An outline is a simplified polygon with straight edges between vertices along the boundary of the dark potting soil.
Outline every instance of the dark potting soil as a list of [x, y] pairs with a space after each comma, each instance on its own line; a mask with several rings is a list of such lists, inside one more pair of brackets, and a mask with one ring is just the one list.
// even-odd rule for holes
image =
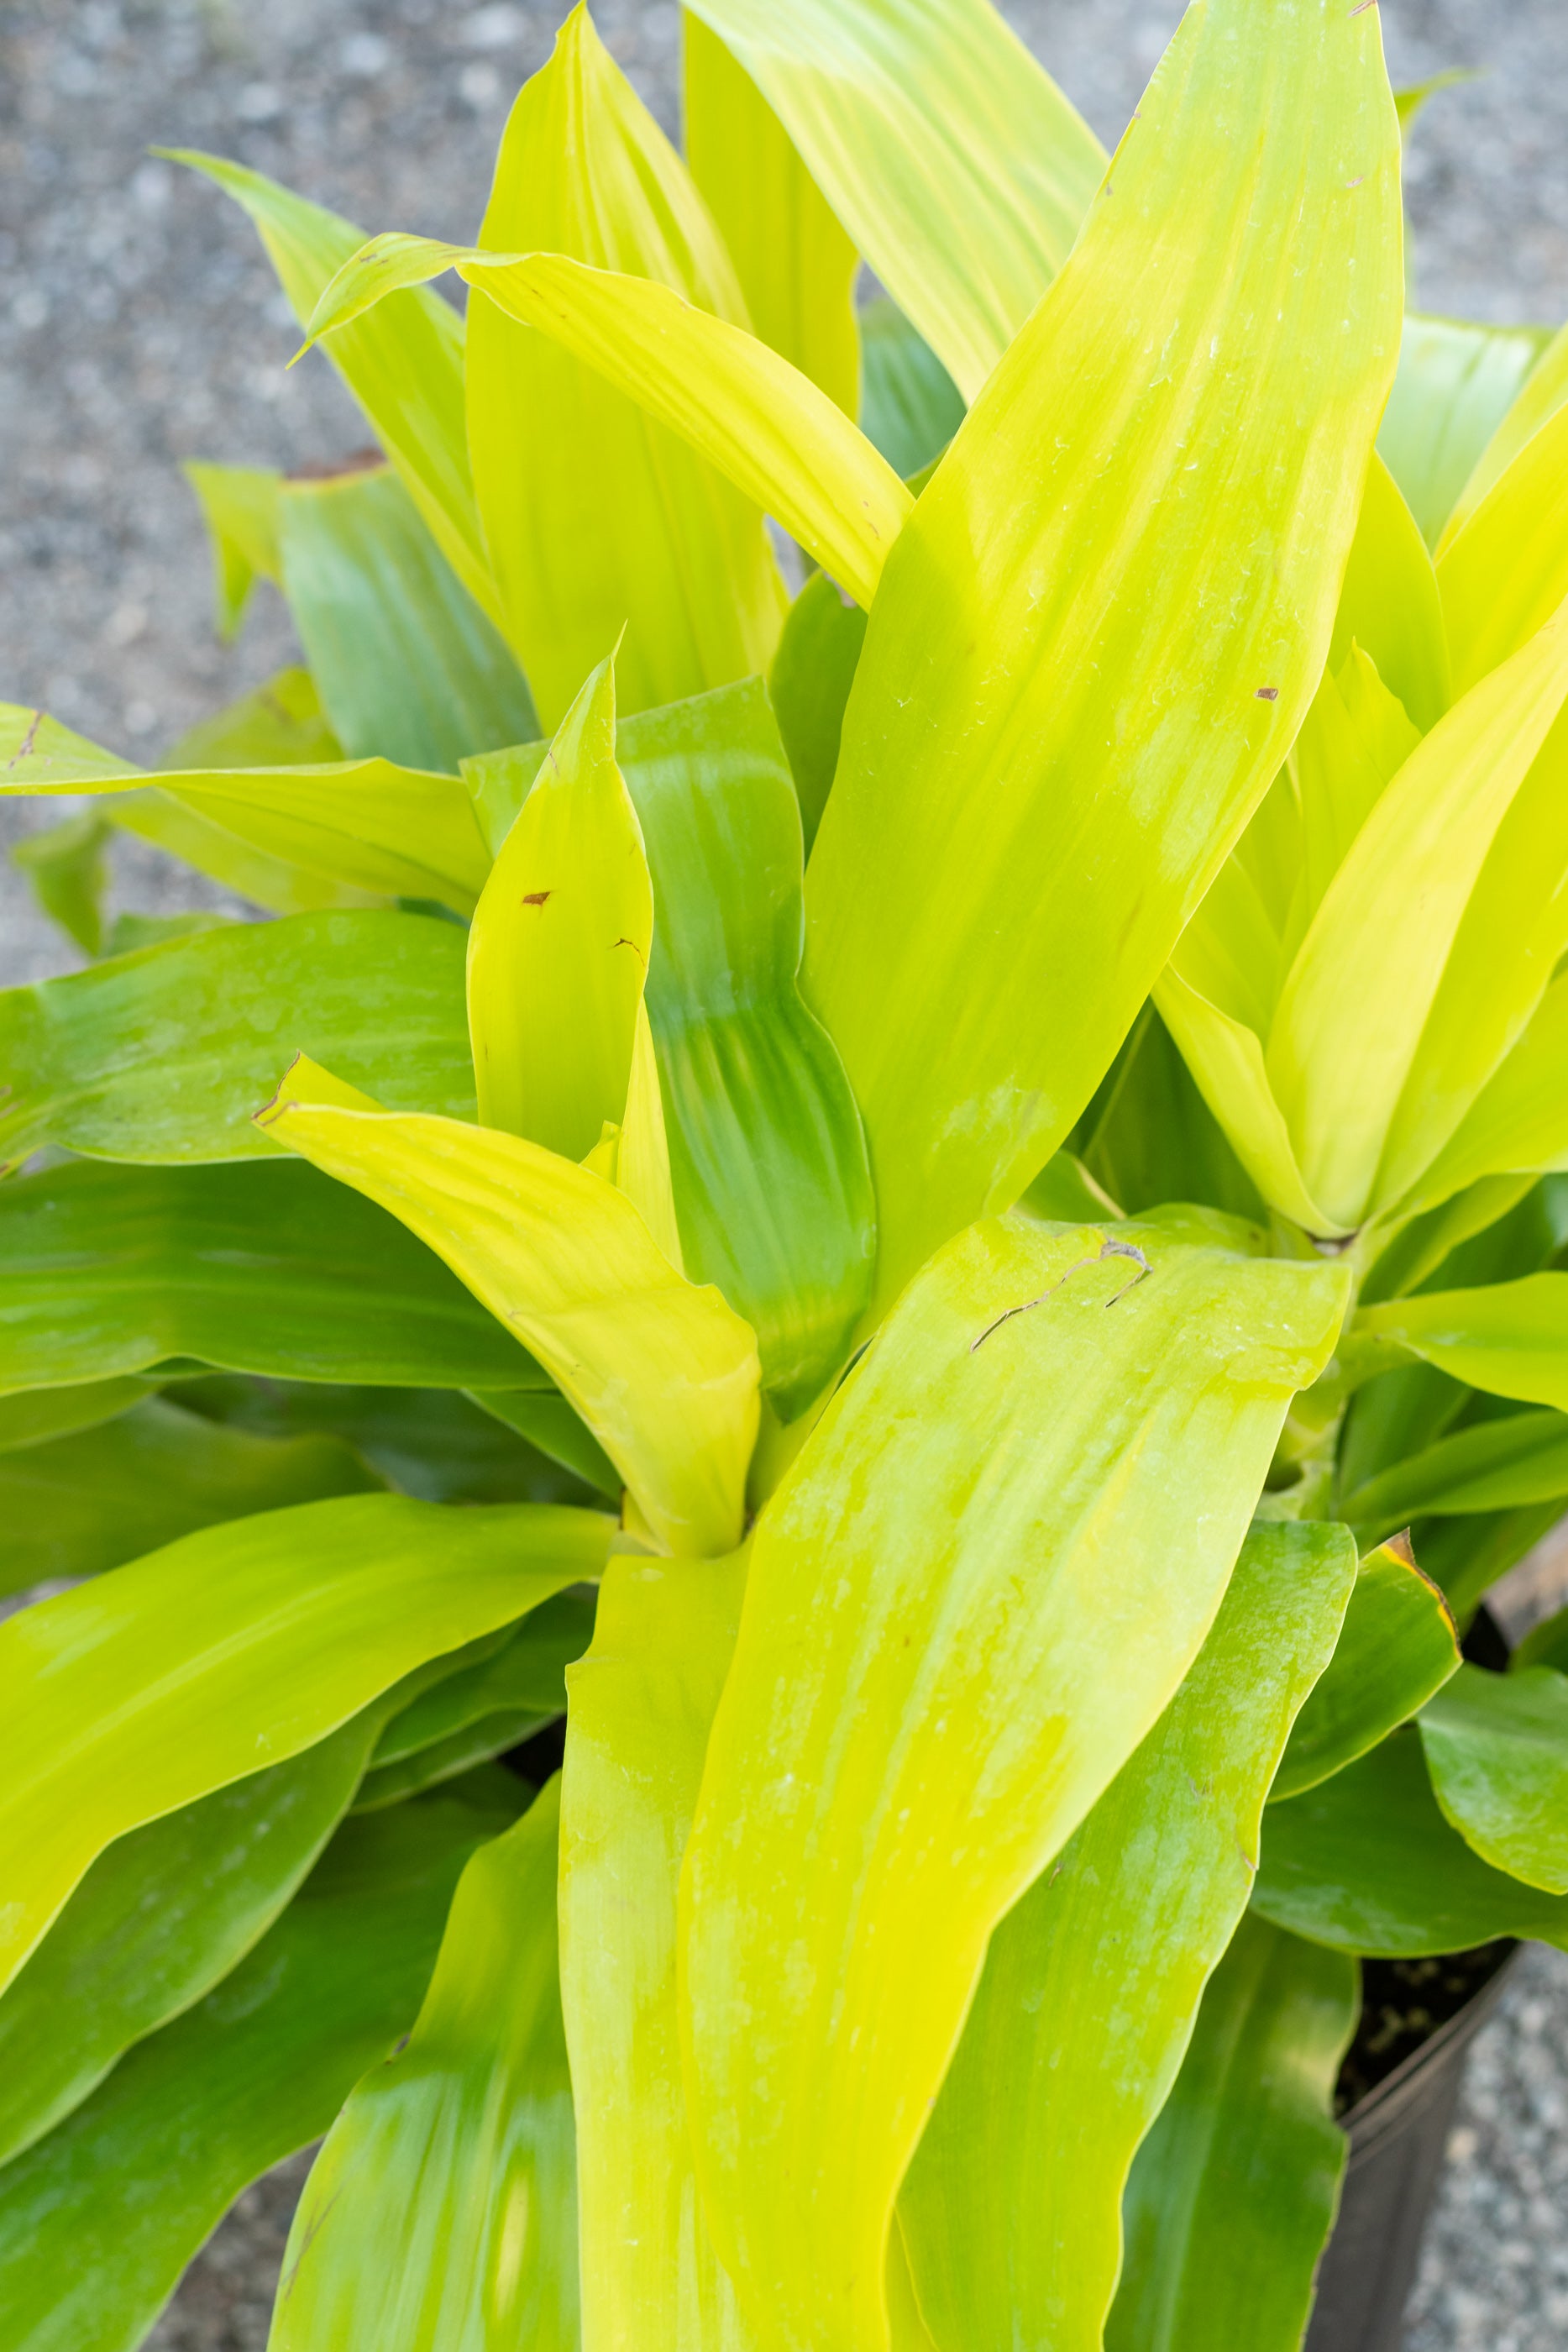
[[1459, 1954], [1406, 1959], [1364, 1959], [1362, 1963], [1363, 2005], [1359, 2027], [1342, 2066], [1335, 2092], [1335, 2115], [1341, 2118], [1475, 1996], [1516, 1948], [1512, 1938], [1503, 1938]]

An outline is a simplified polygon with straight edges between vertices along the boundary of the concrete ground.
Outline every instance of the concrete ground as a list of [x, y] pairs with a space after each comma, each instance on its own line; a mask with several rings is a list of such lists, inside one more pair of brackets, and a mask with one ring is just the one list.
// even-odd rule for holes
[[[235, 649], [212, 639], [206, 555], [179, 458], [291, 464], [347, 451], [364, 435], [322, 360], [287, 373], [291, 322], [246, 223], [214, 190], [145, 152], [157, 142], [206, 147], [262, 168], [365, 225], [465, 239], [478, 223], [492, 150], [512, 90], [547, 55], [557, 11], [549, 7], [402, 0], [5, 0], [0, 38], [0, 697], [37, 704], [131, 756], [150, 758], [183, 726], [259, 679], [290, 654], [281, 611], [263, 597]], [[1561, 320], [1568, 310], [1568, 16], [1558, 0], [1386, 0], [1384, 21], [1397, 84], [1461, 65], [1486, 76], [1437, 98], [1416, 131], [1409, 166], [1416, 298], [1425, 306], [1488, 319]], [[1556, 2352], [1568, 2328], [1568, 1958], [1535, 1953], [1479, 2044], [1406, 2337], [1406, 2352]], [[1175, 0], [1015, 0], [1009, 12], [1108, 142], [1115, 141], [1176, 16]], [[253, 2189], [193, 2272], [152, 2342], [163, 2352], [258, 2352], [298, 2166]], [[595, 21], [665, 126], [674, 129], [678, 12], [670, 0], [598, 0]], [[17, 876], [0, 866], [0, 982], [71, 967], [76, 957], [32, 909]], [[190, 885], [149, 853], [121, 854], [117, 901], [146, 909], [190, 902]], [[4, 839], [39, 819], [26, 807], [4, 810]]]

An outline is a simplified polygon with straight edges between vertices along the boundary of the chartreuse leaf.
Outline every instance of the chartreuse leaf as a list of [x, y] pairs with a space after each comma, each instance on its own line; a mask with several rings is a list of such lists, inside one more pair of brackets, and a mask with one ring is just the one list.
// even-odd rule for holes
[[[385, 894], [433, 898], [464, 914], [470, 912], [489, 866], [468, 794], [455, 777], [402, 769], [380, 757], [324, 763], [292, 763], [275, 769], [215, 768], [157, 772], [157, 790], [204, 824], [219, 826], [268, 859], [303, 867], [329, 882]], [[36, 745], [6, 764], [0, 792], [8, 796], [72, 793], [129, 794], [150, 781], [143, 772], [123, 767], [111, 775], [86, 758], [78, 772], [57, 751], [40, 758]], [[25, 740], [31, 716], [18, 706], [0, 706], [0, 740]]]
[[1060, 1850], [1165, 1708], [1212, 1625], [1290, 1395], [1322, 1364], [1343, 1310], [1343, 1269], [1246, 1258], [1247, 1229], [1192, 1212], [1184, 1224], [1045, 1227], [1021, 1217], [988, 1221], [956, 1239], [915, 1279], [862, 1363], [838, 1390], [758, 1523], [737, 1651], [715, 1726], [684, 1882], [689, 2092], [705, 2209], [746, 2313], [780, 2344], [873, 2347], [886, 2338], [883, 2283], [893, 2201], [961, 2029], [993, 1928]]
[[14, 1164], [47, 1143], [95, 1157], [168, 1163], [234, 1160], [273, 1149], [251, 1119], [296, 1049], [311, 1048], [357, 1083], [374, 1087], [393, 1105], [470, 1116], [475, 1099], [463, 994], [464, 934], [448, 923], [384, 911], [297, 915], [265, 926], [229, 926], [103, 963], [89, 971], [0, 992], [0, 1055], [11, 1091], [0, 1105], [0, 1160]]
[[1502, 663], [1545, 624], [1568, 594], [1568, 560], [1563, 552], [1568, 499], [1562, 485], [1568, 464], [1568, 408], [1560, 407], [1520, 453], [1439, 553], [1437, 572], [1458, 686], [1462, 689]]
[[1430, 730], [1452, 699], [1446, 627], [1436, 572], [1416, 522], [1389, 469], [1375, 449], [1371, 460], [1355, 536], [1343, 581], [1330, 656], [1330, 671], [1338, 672], [1356, 645], [1370, 657], [1384, 686], [1398, 698], [1418, 733]]
[[7, 1909], [0, 1919], [0, 1985], [15, 1975], [96, 1856], [117, 1836], [314, 1744], [418, 1664], [520, 1616], [566, 1585], [601, 1571], [612, 1522], [595, 1513], [529, 1504], [455, 1513], [397, 1496], [357, 1496], [258, 1516], [187, 1537], [138, 1562], [22, 1612], [0, 1625], [0, 1660], [9, 1700], [1, 1737], [0, 1848], [6, 1855]]
[[877, 295], [862, 311], [862, 384], [860, 420], [862, 432], [906, 480], [936, 461], [962, 422], [967, 404], [936, 352], [888, 297]]
[[806, 856], [810, 854], [838, 762], [844, 710], [864, 640], [866, 617], [827, 573], [818, 572], [807, 583], [790, 607], [768, 675], [768, 691], [799, 798]]
[[[809, 872], [805, 993], [835, 1038], [867, 1125], [881, 1224], [879, 1307], [948, 1233], [1015, 1196], [1066, 1135], [1287, 750], [1322, 669], [1375, 427], [1392, 371], [1399, 296], [1398, 133], [1372, 18], [1311, 9], [1286, 17], [1220, 0], [1185, 19], [1070, 260], [966, 419], [888, 560], [846, 715], [842, 751]], [[1287, 251], [1269, 223], [1285, 204], [1307, 224]], [[1102, 679], [1116, 677], [1116, 724], [1107, 730]]]
[[[131, 834], [276, 915], [291, 915], [329, 908], [387, 908], [392, 901], [390, 893], [362, 889], [262, 848], [187, 802], [152, 787], [116, 793], [99, 803], [104, 823]], [[359, 866], [366, 854], [358, 841], [335, 841], [312, 825], [310, 843], [313, 850], [340, 849]], [[131, 939], [130, 947], [162, 943], [146, 939]], [[112, 952], [130, 951], [111, 941]]]
[[961, 2040], [902, 2191], [899, 2212], [921, 2308], [938, 2345], [986, 2342], [1054, 2351], [1098, 2345], [1121, 2265], [1121, 2196], [1135, 2149], [1162, 2107], [1189, 2038], [1206, 1980], [1224, 1954], [1250, 1895], [1265, 1797], [1294, 1714], [1331, 1655], [1357, 1568], [1349, 1530], [1321, 1524], [1258, 1528], [1247, 1538], [1209, 1636], [1175, 1697], [1058, 1858], [997, 1927]]
[[734, 2290], [710, 2243], [698, 2200], [682, 2082], [676, 1976], [676, 1880], [698, 1794], [710, 1724], [730, 1661], [745, 1579], [745, 1556], [678, 1563], [628, 1558], [615, 1559], [603, 1583], [592, 1649], [569, 1674], [570, 1706], [563, 1788], [560, 1899], [562, 1991], [578, 2107], [584, 2342], [601, 2345], [670, 2344], [688, 2339], [724, 2352], [745, 2352], [758, 2340], [737, 2312]]
[[1452, 1515], [1510, 1509], [1568, 1494], [1568, 1414], [1543, 1409], [1477, 1423], [1447, 1436], [1342, 1496], [1340, 1515], [1368, 1528], [1380, 1528], [1435, 1513]]
[[1378, 447], [1431, 547], [1435, 547], [1472, 470], [1552, 338], [1550, 329], [1495, 326], [1411, 313], [1405, 320], [1397, 374], [1378, 436]]
[[380, 466], [285, 482], [277, 499], [281, 582], [297, 630], [337, 736], [350, 756], [378, 755], [412, 769], [455, 772], [461, 756], [536, 736], [538, 724], [525, 679], [509, 647], [451, 569], [398, 473]]
[[1549, 985], [1523, 1033], [1473, 1102], [1447, 1144], [1417, 1182], [1411, 1203], [1416, 1207], [1444, 1200], [1480, 1180], [1506, 1171], [1527, 1171], [1568, 1168], [1568, 975]]
[[[476, 504], [465, 431], [463, 320], [439, 297], [411, 289], [376, 318], [361, 320], [333, 337], [328, 353], [402, 479], [435, 541], [469, 594], [498, 623], [502, 616]], [[201, 172], [238, 202], [255, 225], [290, 304], [302, 326], [333, 272], [364, 243], [362, 233], [347, 221], [294, 194], [262, 174], [231, 162], [189, 151], [168, 151], [169, 158]]]
[[989, 373], [1066, 258], [1105, 170], [1105, 155], [1094, 135], [987, 0], [954, 0], [915, 10], [893, 0], [802, 0], [785, 12], [756, 0], [700, 0], [693, 10], [727, 45], [779, 117], [849, 236], [970, 398]]
[[242, 1959], [293, 1895], [351, 1801], [377, 1736], [377, 1717], [364, 1712], [302, 1754], [205, 1796], [112, 1842], [96, 1859], [50, 1930], [0, 2000], [0, 2167], [37, 2139], [90, 2094], [126, 2049], [194, 2003]]
[[[842, 1360], [869, 1287], [874, 1212], [860, 1118], [833, 1043], [803, 1002], [797, 983], [802, 933], [800, 823], [779, 730], [759, 682], [747, 681], [620, 722], [615, 754], [640, 823], [660, 916], [655, 924], [645, 1002], [655, 1043], [683, 1264], [694, 1278], [713, 1280], [757, 1331], [766, 1385], [786, 1418], [807, 1403]], [[540, 764], [543, 746], [465, 763], [487, 835], [500, 844]]]
[[1547, 330], [1524, 330], [1537, 337], [1542, 344], [1539, 357], [1480, 454], [1449, 516], [1444, 534], [1445, 543], [1455, 538], [1523, 449], [1554, 416], [1568, 397], [1568, 330], [1546, 341]]
[[853, 298], [858, 256], [781, 124], [747, 75], [704, 23], [688, 11], [683, 18], [684, 128], [686, 163], [730, 253], [755, 329], [767, 343], [810, 379], [852, 418], [857, 415], [860, 393], [860, 341]]
[[[171, 770], [280, 766], [335, 762], [343, 750], [323, 716], [318, 687], [308, 669], [291, 666], [274, 674], [264, 684], [186, 730], [166, 751], [161, 764]], [[112, 808], [104, 814], [112, 822], [116, 813]]]
[[606, 1179], [525, 1139], [444, 1119], [389, 1114], [305, 1060], [295, 1064], [259, 1120], [270, 1135], [398, 1214], [536, 1354], [611, 1457], [661, 1545], [680, 1552], [720, 1551], [738, 1538], [745, 1475], [757, 1432], [758, 1377], [755, 1337], [712, 1286], [689, 1284], [656, 1246], [637, 1208]]
[[[545, 727], [557, 725], [585, 677], [626, 626], [617, 680], [624, 709], [657, 705], [764, 669], [779, 628], [786, 594], [759, 512], [687, 446], [570, 352], [485, 301], [472, 305], [466, 326], [467, 431], [477, 498], [510, 639], [526, 667]], [[478, 245], [491, 254], [544, 251], [667, 287], [714, 317], [744, 325], [745, 304], [723, 244], [683, 164], [605, 51], [581, 6], [562, 25], [550, 62], [523, 88], [507, 124]]]
[[[1449, 959], [1464, 952], [1463, 928], [1490, 854], [1568, 691], [1568, 625], [1551, 624], [1508, 664], [1475, 687], [1416, 747], [1372, 807], [1330, 883], [1284, 982], [1269, 1035], [1266, 1062], [1272, 1094], [1287, 1121], [1307, 1190], [1343, 1230], [1354, 1227], [1380, 1200], [1396, 1199], [1441, 1137], [1405, 1172], [1414, 1147], [1397, 1115], [1412, 1073], [1435, 1060], [1427, 1030], [1453, 978]], [[1475, 1046], [1451, 1040], [1461, 1062], [1474, 1062]]]
[[562, 2027], [555, 1919], [559, 1782], [552, 1782], [513, 1828], [473, 1854], [458, 1885], [428, 1991], [408, 2040], [351, 2092], [313, 2167], [288, 2237], [268, 2352], [325, 2352], [326, 2347], [363, 2340], [383, 2352], [486, 2352], [504, 2345], [572, 2352], [580, 2338], [572, 2084]]
[[237, 634], [257, 578], [279, 583], [277, 499], [281, 476], [275, 470], [187, 460], [182, 467], [201, 505], [213, 550], [216, 625], [219, 636], [228, 641]]
[[1354, 1961], [1255, 1918], [1247, 1918], [1208, 1984], [1182, 2072], [1134, 2164], [1125, 2203], [1126, 2264], [1104, 2337], [1107, 2352], [1226, 2352], [1242, 2341], [1260, 2352], [1296, 2352], [1311, 2309], [1315, 2269], [1336, 2213], [1348, 2143], [1333, 2120], [1334, 2084], [1360, 2012], [1360, 1984]]
[[295, 1163], [274, 1162], [172, 1170], [75, 1163], [38, 1171], [0, 1188], [0, 1392], [103, 1381], [182, 1359], [279, 1380], [404, 1387], [543, 1388], [546, 1376], [433, 1255], [375, 1205]]
[[26, 877], [41, 908], [89, 956], [98, 956], [103, 946], [102, 900], [110, 880], [103, 848], [105, 827], [98, 814], [90, 813], [15, 841], [8, 850], [11, 861]]
[[1291, 1931], [1346, 1952], [1382, 1957], [1412, 1957], [1464, 1950], [1503, 1936], [1533, 1937], [1568, 1948], [1568, 1898], [1550, 1895], [1487, 1864], [1443, 1817], [1428, 1778], [1420, 1735], [1412, 1727], [1396, 1733], [1341, 1773], [1268, 1813], [1253, 1910]]
[[393, 234], [373, 240], [327, 288], [311, 327], [317, 333], [361, 314], [386, 291], [436, 276], [450, 268], [518, 324], [541, 331], [695, 449], [749, 499], [770, 512], [863, 604], [870, 605], [887, 553], [914, 502], [883, 458], [831, 399], [764, 341], [649, 278], [591, 267], [554, 252], [523, 253], [466, 248]]
[[1333, 1657], [1297, 1717], [1270, 1793], [1272, 1802], [1295, 1797], [1354, 1762], [1400, 1724], [1412, 1718], [1458, 1669], [1460, 1655], [1454, 1620], [1441, 1591], [1416, 1566], [1407, 1538], [1396, 1538], [1368, 1553], [1362, 1560]]
[[842, 1361], [869, 1289], [875, 1213], [859, 1114], [834, 1044], [802, 1000], [798, 984], [803, 927], [800, 820], [779, 732], [761, 686], [754, 680], [622, 722], [618, 754], [646, 844], [658, 919], [645, 997], [660, 1066], [674, 1198], [685, 1268], [694, 1280], [713, 1282], [757, 1332], [765, 1384], [786, 1420], [807, 1404]]
[[0, 1454], [0, 1509], [7, 1535], [0, 1563], [0, 1592], [13, 1591], [48, 1579], [90, 1577], [185, 1535], [253, 1514], [376, 1489], [383, 1483], [348, 1444], [329, 1433], [275, 1438], [224, 1428], [154, 1396], [110, 1423]]
[[615, 685], [612, 661], [605, 659], [591, 674], [563, 721], [492, 869], [469, 932], [467, 992], [480, 1120], [579, 1161], [598, 1143], [604, 1125], [624, 1117], [635, 1034], [653, 931], [653, 898], [638, 819], [615, 761]]
[[1568, 1894], [1568, 1677], [1546, 1664], [1529, 1665], [1502, 1676], [1469, 1664], [1420, 1713], [1419, 1729], [1435, 1795], [1445, 1816], [1483, 1861], [1554, 1895]]
[[132, 2050], [85, 2105], [0, 2173], [0, 2331], [14, 2352], [135, 2352], [189, 2260], [242, 2189], [264, 2170], [322, 2134], [365, 2067], [378, 2063], [413, 2022], [438, 1950], [453, 1890], [471, 1853], [510, 1823], [516, 1801], [488, 1779], [481, 1790], [446, 1793], [344, 1825], [296, 1899], [241, 1965], [187, 2013]]
[[1495, 1394], [1568, 1412], [1568, 1274], [1543, 1271], [1511, 1282], [1407, 1297], [1361, 1309], [1345, 1335], [1344, 1358], [1353, 1377], [1359, 1380], [1409, 1360], [1424, 1361], [1466, 1383]]

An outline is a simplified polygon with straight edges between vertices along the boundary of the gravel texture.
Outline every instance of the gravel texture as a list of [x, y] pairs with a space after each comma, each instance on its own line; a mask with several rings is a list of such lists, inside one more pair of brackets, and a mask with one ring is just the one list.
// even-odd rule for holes
[[[214, 642], [203, 532], [176, 467], [184, 457], [288, 465], [342, 454], [365, 436], [322, 360], [286, 373], [292, 323], [245, 221], [215, 191], [145, 151], [162, 142], [207, 147], [264, 169], [364, 224], [465, 238], [478, 222], [490, 157], [512, 89], [547, 57], [557, 11], [501, 4], [468, 9], [421, 0], [5, 0], [0, 38], [0, 696], [37, 704], [130, 756], [150, 760], [180, 730], [291, 657], [287, 622], [264, 591], [236, 647]], [[1397, 84], [1459, 65], [1487, 76], [1437, 97], [1416, 131], [1408, 169], [1416, 298], [1426, 307], [1490, 319], [1560, 320], [1568, 311], [1568, 152], [1560, 120], [1568, 83], [1568, 14], [1558, 0], [1386, 0], [1385, 24]], [[1568, 1958], [1533, 1952], [1478, 2045], [1406, 2336], [1411, 2352], [1557, 2352], [1568, 2322]], [[248, 2192], [198, 2262], [152, 2341], [161, 2352], [261, 2352], [270, 2287], [303, 2166], [298, 2159]], [[1108, 142], [1115, 141], [1176, 19], [1175, 0], [1015, 0], [1009, 12]], [[599, 29], [666, 128], [674, 128], [678, 11], [670, 0], [599, 0]], [[71, 968], [77, 956], [33, 910], [19, 877], [0, 864], [0, 982]], [[217, 898], [134, 844], [119, 846], [115, 902], [151, 911]], [[1519, 1598], [1532, 1612], [1560, 1589], [1567, 1563], [1558, 1554]], [[36, 806], [0, 809], [0, 842], [41, 820]]]

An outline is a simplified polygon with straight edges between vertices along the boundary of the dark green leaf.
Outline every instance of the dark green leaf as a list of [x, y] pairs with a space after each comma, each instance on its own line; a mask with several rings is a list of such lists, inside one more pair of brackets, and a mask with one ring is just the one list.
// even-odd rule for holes
[[539, 728], [526, 682], [508, 646], [458, 580], [424, 525], [405, 486], [389, 467], [287, 482], [278, 495], [277, 514], [284, 591], [331, 727], [348, 757], [382, 756], [409, 768], [455, 772], [462, 756], [533, 739]]
[[1560, 1497], [1498, 1514], [1424, 1521], [1416, 1531], [1424, 1567], [1441, 1586], [1460, 1629], [1468, 1627], [1487, 1591], [1530, 1552], [1563, 1516]]
[[1568, 1948], [1568, 1900], [1536, 1890], [1485, 1864], [1442, 1816], [1427, 1776], [1419, 1733], [1412, 1727], [1396, 1733], [1347, 1769], [1291, 1801], [1270, 1808], [1266, 1817], [1261, 1864], [1251, 1904], [1262, 1916], [1311, 1939], [1352, 1953], [1394, 1958], [1450, 1953], [1508, 1936], [1531, 1937]]
[[566, 1711], [565, 1668], [583, 1655], [592, 1634], [596, 1605], [591, 1596], [567, 1591], [534, 1610], [507, 1642], [487, 1657], [439, 1681], [387, 1722], [372, 1758], [378, 1768], [400, 1760], [444, 1739], [491, 1713], [508, 1709], [549, 1717]]
[[1568, 1610], [1563, 1610], [1534, 1627], [1515, 1648], [1510, 1661], [1511, 1670], [1538, 1665], [1547, 1665], [1568, 1675]]
[[614, 1465], [565, 1396], [551, 1389], [476, 1389], [471, 1391], [474, 1403], [596, 1493], [614, 1499], [622, 1493], [622, 1481]]
[[[238, 1375], [216, 1374], [180, 1383], [179, 1402], [216, 1421], [277, 1436], [326, 1429], [345, 1437], [392, 1484], [405, 1494], [441, 1503], [588, 1502], [591, 1487], [465, 1396], [452, 1390], [358, 1387], [251, 1379]], [[554, 1404], [575, 1423], [587, 1445], [593, 1441], [555, 1391], [509, 1391], [542, 1407]]]
[[119, 1838], [93, 1864], [47, 1936], [0, 2000], [0, 2165], [37, 2138], [88, 2095], [126, 2049], [192, 2005], [237, 1964], [290, 1899], [351, 1801], [376, 1738], [380, 1710], [359, 1715], [319, 1745]]
[[879, 294], [860, 313], [862, 338], [861, 428], [899, 475], [906, 478], [929, 464], [942, 451], [963, 420], [967, 406], [958, 388], [934, 351], [889, 297]]
[[[0, 1188], [0, 1391], [98, 1382], [180, 1358], [284, 1380], [376, 1383], [377, 1388], [548, 1385], [534, 1360], [402, 1224], [360, 1195], [292, 1160], [259, 1164], [168, 1169], [78, 1163], [50, 1169]], [[274, 1435], [339, 1426], [358, 1443], [355, 1429], [340, 1420], [283, 1416], [249, 1423]]]
[[0, 1111], [0, 1155], [13, 1164], [48, 1142], [97, 1157], [170, 1163], [243, 1158], [277, 1150], [251, 1122], [297, 1052], [303, 1051], [389, 1106], [472, 1118], [475, 1105], [464, 992], [465, 935], [449, 924], [392, 913], [340, 911], [215, 929], [66, 977], [0, 992], [0, 1050], [10, 1090]]
[[1550, 1409], [1524, 1412], [1464, 1427], [1342, 1496], [1340, 1515], [1375, 1535], [1427, 1514], [1457, 1515], [1510, 1509], [1568, 1495], [1568, 1414]]
[[1271, 1792], [1275, 1801], [1297, 1796], [1345, 1767], [1416, 1714], [1459, 1667], [1459, 1649], [1454, 1623], [1441, 1592], [1418, 1569], [1406, 1546], [1390, 1542], [1369, 1554], [1361, 1566], [1333, 1657], [1298, 1716]]
[[1501, 1676], [1469, 1664], [1421, 1713], [1419, 1727], [1435, 1794], [1445, 1816], [1485, 1862], [1554, 1895], [1568, 1894], [1568, 1678], [1547, 1664], [1535, 1664]]
[[801, 851], [798, 803], [763, 687], [750, 681], [623, 721], [617, 753], [643, 831], [654, 888], [655, 927], [646, 999], [658, 1054], [682, 1244], [691, 1278], [714, 1282], [757, 1331], [766, 1385], [786, 1420], [811, 1399], [840, 1361], [870, 1286], [874, 1214], [860, 1120], [837, 1052], [796, 987], [802, 940]]
[[437, 1953], [452, 1894], [468, 1855], [509, 1822], [486, 1780], [482, 1806], [454, 1791], [345, 1824], [296, 1899], [246, 1960], [193, 2009], [132, 2050], [86, 2105], [0, 2173], [0, 2336], [9, 2352], [133, 2352], [189, 2260], [240, 2190], [266, 2168], [324, 2132], [358, 2077], [413, 2026]]
[[1248, 1917], [1207, 1987], [1191, 2046], [1170, 2097], [1134, 2162], [1125, 2201], [1126, 2263], [1104, 2339], [1110, 2352], [1297, 2352], [1312, 2305], [1314, 2271], [1335, 2215], [1347, 2145], [1332, 2119], [1334, 2083], [1360, 2010], [1354, 1962]]
[[1212, 1115], [1152, 1003], [1143, 1009], [1109, 1076], [1075, 1134], [1073, 1147], [1093, 1177], [1128, 1214], [1137, 1214], [1166, 1202], [1190, 1202], [1223, 1209], [1229, 1214], [1267, 1221], [1262, 1201]]
[[131, 1377], [87, 1381], [72, 1386], [0, 1394], [0, 1453], [33, 1445], [112, 1420], [158, 1391], [159, 1381]]
[[824, 572], [815, 573], [791, 604], [769, 671], [768, 690], [795, 782], [808, 857], [836, 770], [845, 706], [865, 635], [866, 616]]
[[110, 1422], [0, 1454], [0, 1522], [6, 1533], [0, 1562], [0, 1591], [12, 1591], [52, 1579], [94, 1576], [193, 1531], [261, 1512], [373, 1489], [382, 1483], [352, 1448], [330, 1434], [275, 1439], [220, 1427], [153, 1396]]

